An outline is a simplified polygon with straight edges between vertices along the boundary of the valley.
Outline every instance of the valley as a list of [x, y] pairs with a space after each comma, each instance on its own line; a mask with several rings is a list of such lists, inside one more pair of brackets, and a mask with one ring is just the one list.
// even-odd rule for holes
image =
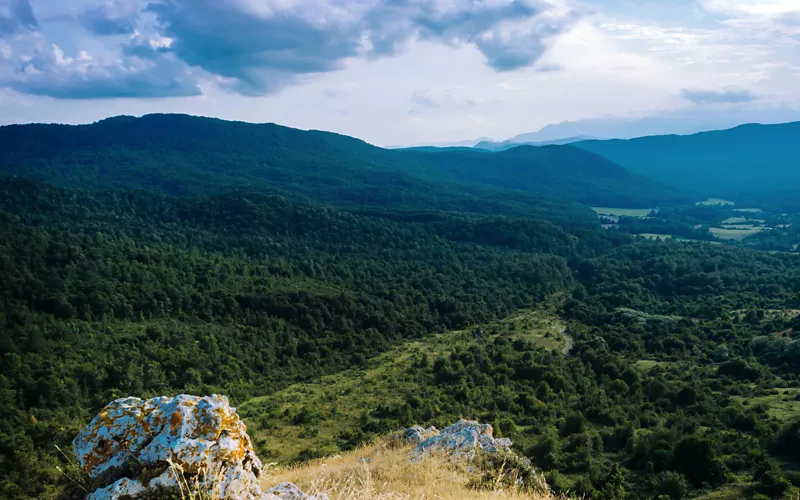
[[764, 203], [696, 204], [702, 197], [631, 171], [607, 159], [572, 146], [525, 147], [493, 152], [459, 149], [389, 151], [337, 134], [169, 115], [119, 117], [84, 126], [16, 126], [0, 128], [0, 139], [13, 146], [0, 151], [0, 374], [0, 497], [14, 499], [59, 498], [69, 485], [64, 458], [53, 445], [69, 452], [71, 439], [108, 401], [127, 396], [226, 394], [241, 413], [260, 457], [311, 490], [293, 471], [321, 475], [320, 464], [341, 454], [343, 469], [367, 449], [379, 460], [388, 435], [412, 425], [445, 427], [465, 416], [489, 423], [544, 474], [553, 494], [616, 500], [643, 498], [789, 498], [800, 486], [795, 395], [799, 389], [800, 261], [795, 254], [800, 220], [792, 210]]
[[522, 341], [546, 350], [568, 351], [569, 343], [563, 336], [564, 324], [552, 310], [525, 312], [485, 325], [445, 333], [400, 345], [367, 362], [367, 367], [350, 370], [323, 377], [317, 381], [292, 385], [268, 396], [252, 399], [241, 404], [239, 409], [249, 427], [256, 430], [253, 434], [259, 455], [280, 463], [333, 455], [354, 445], [347, 439], [363, 419], [381, 408], [400, 405], [418, 396], [419, 386], [413, 374], [415, 368], [433, 365], [438, 358], [450, 356], [455, 350], [468, 350], [473, 346], [490, 343], [501, 337], [511, 342]]

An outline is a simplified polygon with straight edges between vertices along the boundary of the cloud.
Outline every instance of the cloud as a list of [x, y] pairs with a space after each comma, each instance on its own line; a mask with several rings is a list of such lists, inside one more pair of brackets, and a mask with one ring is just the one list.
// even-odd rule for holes
[[216, 0], [155, 0], [147, 9], [156, 16], [163, 35], [173, 40], [172, 51], [186, 63], [223, 78], [229, 88], [246, 95], [268, 94], [294, 82], [301, 76], [340, 70], [349, 58], [374, 58], [398, 54], [411, 40], [422, 40], [453, 45], [472, 45], [484, 55], [489, 66], [501, 72], [533, 65], [546, 50], [548, 40], [560, 33], [576, 19], [572, 11], [557, 16], [549, 5], [531, 0], [304, 0], [265, 5], [251, 0], [236, 2], [220, 2]]
[[129, 34], [134, 32], [140, 6], [136, 3], [132, 1], [121, 1], [114, 3], [106, 3], [86, 9], [79, 17], [82, 26], [88, 31], [96, 35], [105, 36]]
[[545, 64], [535, 68], [535, 71], [539, 73], [551, 73], [563, 71], [564, 67], [559, 64]]
[[419, 92], [415, 92], [412, 96], [411, 99], [413, 103], [419, 106], [430, 109], [437, 109], [441, 106], [434, 99]]
[[179, 65], [165, 58], [149, 60], [133, 57], [120, 60], [96, 61], [83, 51], [76, 57], [67, 57], [59, 46], [53, 44], [50, 50], [41, 50], [25, 58], [16, 72], [10, 76], [0, 80], [0, 85], [23, 93], [67, 99], [126, 98], [179, 97], [199, 95], [201, 91], [191, 74], [181, 70]]
[[[402, 53], [415, 40], [456, 47], [471, 46], [482, 54], [488, 67], [503, 72], [534, 66], [548, 49], [550, 41], [577, 20], [578, 14], [566, 8], [556, 8], [545, 0], [302, 0], [290, 1], [236, 0], [112, 0], [87, 7], [76, 19], [92, 36], [109, 37], [109, 42], [92, 43], [92, 55], [107, 62], [99, 63], [89, 56], [57, 57], [47, 46], [47, 33], [36, 35], [40, 38], [11, 47], [19, 60], [11, 77], [0, 72], [0, 82], [19, 91], [61, 97], [89, 98], [94, 90], [98, 97], [123, 96], [195, 95], [201, 78], [238, 94], [252, 96], [271, 94], [311, 76], [343, 69], [349, 60], [388, 57]], [[39, 29], [28, 0], [0, 0], [0, 7], [7, 2], [9, 15], [0, 14], [0, 34], [12, 34]], [[131, 35], [128, 41], [119, 43], [119, 35]], [[74, 39], [67, 46], [80, 50]]]
[[31, 5], [28, 0], [0, 0], [0, 37], [4, 37], [27, 31], [34, 31], [38, 30], [39, 26]]
[[748, 90], [740, 89], [729, 89], [716, 90], [710, 89], [682, 89], [679, 94], [682, 98], [699, 105], [726, 103], [730, 104], [751, 102], [757, 99], [756, 95]]
[[706, 11], [732, 16], [736, 16], [741, 15], [767, 17], [778, 16], [793, 12], [800, 12], [800, 4], [795, 0], [700, 0], [700, 3]]

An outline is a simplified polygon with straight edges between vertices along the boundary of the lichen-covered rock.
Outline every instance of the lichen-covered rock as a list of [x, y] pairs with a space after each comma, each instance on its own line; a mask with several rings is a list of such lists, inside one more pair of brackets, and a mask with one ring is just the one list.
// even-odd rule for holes
[[114, 477], [124, 465], [132, 461], [140, 468], [159, 472], [149, 479], [141, 477], [124, 478], [96, 491], [89, 497], [93, 500], [115, 499], [125, 495], [134, 498], [158, 486], [169, 487], [178, 485], [176, 473], [195, 481], [219, 498], [233, 498], [247, 500], [264, 498], [258, 485], [262, 466], [254, 451], [245, 426], [224, 396], [201, 397], [181, 395], [173, 398], [160, 397], [144, 401], [138, 398], [125, 398], [114, 401], [104, 408], [73, 441], [74, 453], [80, 467], [92, 478]]
[[421, 460], [425, 455], [435, 451], [449, 454], [452, 459], [459, 461], [473, 461], [477, 453], [495, 453], [502, 450], [508, 450], [512, 445], [511, 440], [506, 438], [493, 438], [493, 429], [491, 425], [461, 419], [456, 423], [425, 439], [414, 448], [411, 453], [411, 461]]
[[146, 492], [146, 488], [139, 481], [127, 478], [123, 478], [106, 487], [96, 490], [89, 496], [87, 500], [118, 500], [124, 498], [136, 497]]
[[403, 438], [406, 443], [416, 445], [422, 443], [426, 439], [438, 433], [438, 430], [433, 426], [426, 429], [420, 426], [415, 426], [405, 430], [404, 433]]

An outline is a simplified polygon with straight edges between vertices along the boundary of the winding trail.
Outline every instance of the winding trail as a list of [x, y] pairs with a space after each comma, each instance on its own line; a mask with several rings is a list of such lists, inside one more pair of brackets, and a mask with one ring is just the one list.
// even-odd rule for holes
[[566, 341], [566, 345], [562, 351], [564, 355], [568, 355], [574, 345], [574, 341], [572, 337], [567, 333], [567, 327], [563, 327], [560, 332], [564, 337]]

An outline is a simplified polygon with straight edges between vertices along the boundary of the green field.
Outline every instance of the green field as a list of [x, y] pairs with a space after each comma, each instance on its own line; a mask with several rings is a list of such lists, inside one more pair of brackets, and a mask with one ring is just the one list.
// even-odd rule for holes
[[747, 226], [735, 226], [729, 229], [727, 228], [710, 228], [709, 231], [715, 236], [720, 239], [725, 239], [730, 240], [741, 241], [755, 234], [762, 232], [765, 228], [761, 227]]
[[[362, 415], [383, 405], [402, 403], [414, 392], [416, 387], [408, 372], [414, 362], [424, 355], [432, 363], [437, 356], [449, 354], [455, 346], [464, 347], [487, 340], [476, 337], [474, 328], [451, 331], [403, 344], [369, 361], [366, 368], [353, 369], [324, 377], [312, 382], [295, 384], [268, 396], [253, 398], [238, 407], [255, 442], [259, 456], [273, 462], [286, 463], [309, 455], [304, 450], [313, 450], [333, 455], [341, 450], [338, 442], [342, 433], [358, 427]], [[567, 345], [563, 332], [566, 325], [551, 312], [538, 310], [522, 313], [482, 327], [486, 338], [504, 335], [514, 339], [526, 339], [545, 349], [561, 351]]]
[[615, 216], [637, 217], [642, 218], [647, 217], [655, 209], [639, 209], [623, 208], [601, 207], [591, 207], [598, 215]]
[[696, 202], [696, 205], [700, 206], [701, 205], [707, 206], [716, 205], [735, 205], [735, 202], [728, 200], [717, 198], [708, 198], [707, 200], [701, 201]]

